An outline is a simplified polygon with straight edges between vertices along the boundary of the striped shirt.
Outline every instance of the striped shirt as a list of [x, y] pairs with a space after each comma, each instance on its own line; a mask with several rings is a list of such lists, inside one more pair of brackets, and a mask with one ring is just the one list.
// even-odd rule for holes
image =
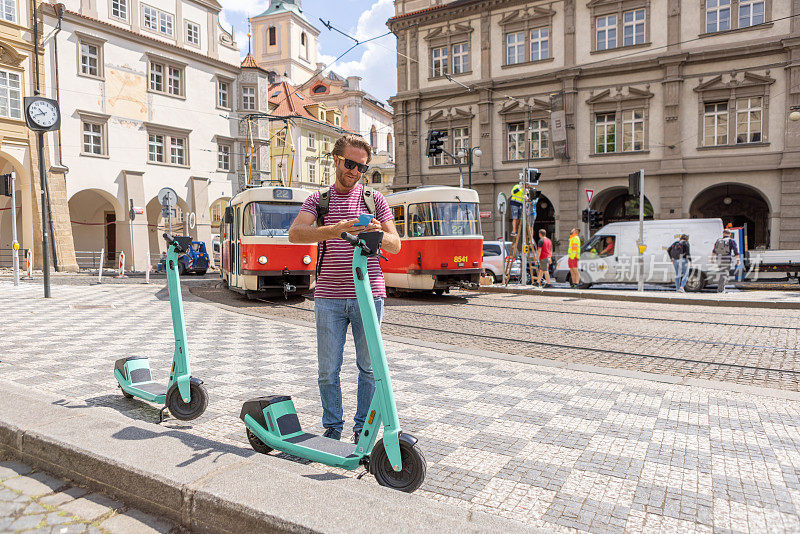
[[[316, 281], [315, 298], [335, 298], [339, 299], [356, 298], [352, 270], [352, 262], [354, 247], [339, 237], [327, 241], [320, 274]], [[339, 194], [334, 186], [330, 188], [329, 211], [324, 220], [324, 225], [331, 225], [343, 220], [356, 219], [363, 213], [369, 213], [362, 196], [363, 184], [357, 184], [348, 194]], [[378, 257], [370, 257], [368, 261], [368, 271], [373, 297], [386, 297], [385, 284]], [[384, 195], [373, 190], [376, 211], [375, 218], [381, 223], [393, 220], [392, 214]], [[311, 214], [316, 218], [320, 192], [318, 191], [311, 194], [304, 202], [300, 211]]]

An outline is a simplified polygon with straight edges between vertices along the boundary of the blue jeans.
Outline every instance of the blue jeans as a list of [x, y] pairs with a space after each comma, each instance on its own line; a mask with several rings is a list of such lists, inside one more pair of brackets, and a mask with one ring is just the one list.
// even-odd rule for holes
[[[323, 410], [323, 427], [333, 428], [341, 432], [344, 426], [340, 377], [340, 372], [343, 361], [343, 353], [348, 325], [352, 325], [353, 336], [356, 350], [356, 363], [359, 371], [357, 393], [357, 407], [354, 419], [354, 431], [359, 431], [363, 426], [375, 389], [374, 377], [366, 339], [357, 299], [344, 299], [316, 298], [315, 303], [315, 314], [317, 333], [318, 371], [318, 382]], [[382, 321], [384, 311], [383, 298], [374, 298], [378, 321]]]
[[684, 288], [687, 282], [689, 274], [689, 261], [686, 259], [679, 259], [677, 260], [673, 260], [673, 265], [676, 273], [675, 280], [675, 284], [676, 290]]

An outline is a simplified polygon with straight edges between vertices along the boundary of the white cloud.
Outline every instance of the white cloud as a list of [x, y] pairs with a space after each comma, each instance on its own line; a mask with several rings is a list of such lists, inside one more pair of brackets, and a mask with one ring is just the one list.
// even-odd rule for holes
[[266, 10], [267, 4], [267, 0], [256, 0], [255, 2], [252, 0], [219, 0], [224, 10], [239, 12], [252, 16], [252, 15], [256, 15]]

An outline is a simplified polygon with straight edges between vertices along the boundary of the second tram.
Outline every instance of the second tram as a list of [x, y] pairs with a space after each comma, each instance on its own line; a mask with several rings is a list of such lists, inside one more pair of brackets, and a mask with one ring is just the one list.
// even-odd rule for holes
[[392, 211], [402, 245], [400, 253], [388, 256], [388, 262], [382, 264], [387, 290], [414, 291], [431, 291], [440, 294], [454, 287], [477, 287], [481, 276], [482, 246], [483, 240], [479, 216], [479, 198], [477, 192], [471, 189], [442, 186], [423, 186], [416, 189], [389, 194], [386, 198]]
[[288, 232], [304, 201], [311, 193], [305, 189], [266, 186], [247, 189], [234, 196], [226, 209], [221, 230], [221, 277], [228, 287], [251, 298], [302, 293], [310, 289], [314, 280], [317, 252], [316, 244], [291, 244], [288, 239]]

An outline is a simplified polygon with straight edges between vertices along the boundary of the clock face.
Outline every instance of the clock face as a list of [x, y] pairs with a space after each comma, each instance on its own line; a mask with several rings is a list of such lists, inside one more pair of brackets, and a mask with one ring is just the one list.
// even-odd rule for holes
[[32, 122], [43, 128], [48, 128], [54, 125], [58, 119], [58, 111], [52, 103], [40, 100], [32, 103], [28, 108], [27, 112]]

